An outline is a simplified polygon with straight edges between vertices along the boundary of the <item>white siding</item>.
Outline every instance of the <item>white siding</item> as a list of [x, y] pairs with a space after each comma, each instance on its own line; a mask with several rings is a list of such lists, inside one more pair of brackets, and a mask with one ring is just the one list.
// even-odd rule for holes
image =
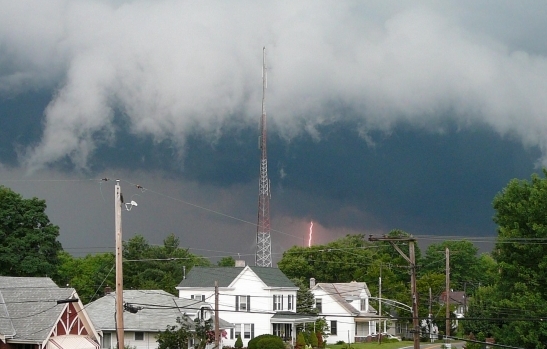
[[354, 342], [355, 326], [354, 318], [350, 316], [345, 308], [344, 308], [322, 289], [319, 288], [312, 291], [316, 299], [320, 298], [322, 301], [322, 314], [324, 314], [330, 328], [331, 325], [331, 321], [336, 321], [337, 325], [337, 335], [332, 334], [331, 333], [327, 339], [327, 343], [333, 344], [340, 340], [348, 343], [348, 333], [350, 342]]
[[[296, 313], [296, 300], [297, 288], [273, 288], [269, 287], [262, 282], [250, 268], [245, 268], [241, 274], [234, 281], [230, 287], [219, 287], [219, 316], [224, 320], [234, 324], [254, 324], [254, 337], [263, 334], [272, 334], [272, 326], [269, 319], [274, 315], [273, 304], [273, 295], [283, 295], [283, 311], [287, 311], [287, 303], [289, 294], [294, 297], [294, 305], [291, 311]], [[190, 288], [179, 288], [179, 298], [190, 298], [192, 294], [205, 294], [205, 301], [214, 306], [214, 287], [206, 288], [188, 287]], [[250, 311], [236, 311], [236, 296], [250, 296]], [[233, 346], [237, 338], [230, 337], [230, 330], [227, 330], [229, 338], [224, 340], [224, 345], [229, 346]], [[246, 347], [249, 340], [244, 338], [242, 333], [243, 346]]]

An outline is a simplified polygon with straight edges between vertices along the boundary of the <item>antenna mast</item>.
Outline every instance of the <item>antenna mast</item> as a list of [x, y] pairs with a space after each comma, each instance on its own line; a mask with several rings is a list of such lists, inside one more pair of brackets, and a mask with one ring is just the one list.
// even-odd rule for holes
[[262, 111], [260, 126], [261, 133], [259, 137], [259, 148], [261, 152], [259, 187], [258, 212], [257, 237], [257, 247], [255, 259], [256, 266], [267, 267], [272, 267], [271, 248], [270, 226], [269, 201], [271, 196], [270, 189], [270, 184], [267, 172], [267, 150], [266, 141], [267, 137], [265, 101], [265, 92], [267, 85], [266, 58], [265, 57], [265, 47], [263, 47], [263, 72], [262, 70], [263, 84]]

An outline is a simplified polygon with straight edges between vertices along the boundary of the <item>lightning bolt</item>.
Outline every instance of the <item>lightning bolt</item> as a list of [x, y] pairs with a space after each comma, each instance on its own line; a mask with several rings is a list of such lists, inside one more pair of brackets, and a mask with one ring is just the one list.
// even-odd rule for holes
[[313, 221], [310, 221], [309, 236], [308, 247], [311, 247], [311, 244], [313, 232]]

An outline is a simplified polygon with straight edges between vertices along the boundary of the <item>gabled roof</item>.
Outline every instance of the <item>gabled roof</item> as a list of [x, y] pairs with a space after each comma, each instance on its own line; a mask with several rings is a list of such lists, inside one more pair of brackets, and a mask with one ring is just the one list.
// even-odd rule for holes
[[253, 272], [269, 287], [283, 287], [298, 288], [283, 273], [277, 268], [251, 266], [243, 267], [199, 267], [197, 266], [192, 268], [185, 279], [180, 282], [177, 288], [196, 287], [204, 288], [209, 287], [214, 287], [216, 280], [220, 287], [228, 287], [245, 269], [249, 269]]
[[376, 313], [376, 311], [369, 303], [369, 312], [360, 311], [360, 297], [363, 292], [368, 296], [371, 295], [365, 282], [351, 282], [349, 283], [318, 283], [310, 290], [312, 291], [320, 288], [339, 304], [343, 308], [350, 314], [358, 316], [369, 316]]
[[0, 311], [0, 335], [6, 338], [11, 338], [14, 340], [21, 340], [39, 343], [45, 341], [48, 337], [65, 307], [65, 304], [57, 304], [57, 300], [70, 298], [76, 291], [72, 288], [59, 288], [50, 278], [16, 277], [8, 277], [2, 276], [0, 279]]
[[[209, 304], [204, 302], [180, 298], [174, 296], [162, 290], [123, 290], [123, 301], [141, 309], [136, 313], [131, 313], [124, 310], [124, 328], [128, 331], [157, 332], [164, 331], [169, 326], [177, 325], [176, 319], [186, 314], [196, 314], [201, 307], [211, 308]], [[92, 321], [96, 328], [105, 331], [115, 331], [115, 308], [116, 294], [113, 292], [88, 304], [86, 309]], [[220, 328], [226, 328], [234, 327], [229, 323], [220, 319]], [[193, 328], [193, 322], [187, 323]]]
[[[450, 304], [465, 304], [466, 302], [465, 297], [466, 299], [465, 292], [463, 291], [455, 291], [451, 290], [449, 293], [450, 300]], [[444, 304], [446, 300], [446, 291], [442, 292], [439, 298], [439, 303]]]

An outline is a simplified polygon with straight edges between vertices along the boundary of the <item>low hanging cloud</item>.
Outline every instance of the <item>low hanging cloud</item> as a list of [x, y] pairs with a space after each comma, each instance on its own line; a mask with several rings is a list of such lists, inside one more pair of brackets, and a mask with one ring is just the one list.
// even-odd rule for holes
[[536, 146], [547, 156], [547, 121], [545, 117], [547, 85], [547, 61], [545, 57], [516, 48], [487, 30], [470, 29], [460, 17], [452, 15], [453, 8], [431, 7], [424, 3], [379, 2], [375, 4], [329, 1], [256, 3], [252, 1], [227, 2], [217, 1], [191, 2], [169, 1], [30, 1], [0, 1], [0, 95], [8, 96], [29, 90], [54, 87], [56, 92], [45, 111], [45, 121], [41, 140], [24, 154], [22, 160], [30, 170], [36, 170], [68, 156], [76, 167], [84, 169], [97, 146], [113, 142], [117, 132], [116, 116], [124, 118], [131, 132], [138, 136], [152, 136], [157, 142], [170, 138], [183, 149], [185, 134], [197, 128], [210, 132], [218, 130], [223, 121], [235, 115], [256, 124], [260, 113], [262, 46], [266, 46], [269, 82], [265, 107], [284, 136], [291, 137], [306, 130], [319, 138], [315, 126], [351, 117], [358, 120], [366, 139], [369, 130], [387, 131], [401, 120], [434, 131], [442, 130], [444, 118], [454, 118], [460, 126], [487, 125], [501, 134], [516, 137], [525, 145]]

